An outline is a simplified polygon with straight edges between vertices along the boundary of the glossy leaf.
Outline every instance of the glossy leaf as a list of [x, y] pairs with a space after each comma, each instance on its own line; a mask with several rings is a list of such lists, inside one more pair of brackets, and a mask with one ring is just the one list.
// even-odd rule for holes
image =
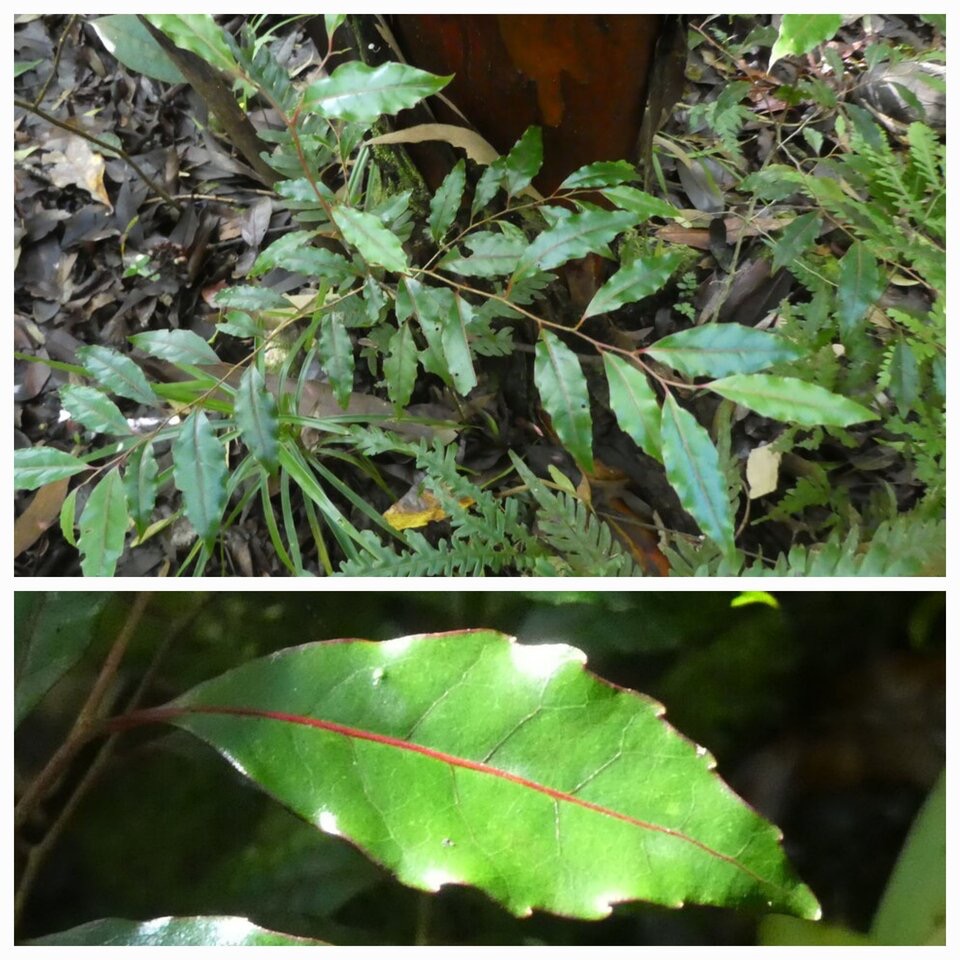
[[408, 260], [398, 237], [384, 226], [383, 222], [375, 215], [347, 207], [337, 206], [332, 209], [332, 217], [347, 243], [355, 247], [369, 264], [381, 266], [392, 272], [403, 273], [408, 269]]
[[327, 311], [322, 315], [317, 343], [321, 365], [328, 378], [338, 404], [345, 411], [348, 407], [354, 383], [354, 354], [353, 345], [349, 332], [336, 312]]
[[876, 259], [863, 242], [854, 242], [841, 260], [837, 294], [837, 317], [843, 336], [848, 337], [856, 331], [864, 319], [869, 308], [877, 301], [884, 291], [885, 282], [880, 272]]
[[434, 892], [447, 884], [475, 885], [519, 917], [538, 909], [581, 918], [605, 918], [617, 902], [638, 899], [677, 907], [685, 902], [767, 908], [812, 918], [820, 912], [813, 895], [794, 876], [780, 848], [780, 832], [737, 798], [713, 771], [714, 760], [662, 720], [663, 707], [646, 697], [603, 682], [585, 670], [583, 653], [560, 643], [526, 647], [494, 631], [475, 630], [374, 643], [356, 640], [313, 643], [280, 651], [199, 685], [167, 707], [142, 712], [140, 720], [171, 722], [208, 742], [245, 775], [317, 828], [351, 841], [409, 885]]
[[408, 323], [403, 322], [390, 338], [388, 352], [383, 361], [383, 367], [389, 398], [395, 404], [402, 407], [408, 405], [416, 381], [417, 347]]
[[676, 492], [684, 509], [692, 516], [703, 532], [728, 553], [734, 549], [734, 519], [727, 492], [727, 485], [720, 464], [719, 455], [707, 432], [688, 411], [679, 406], [672, 394], [667, 394], [662, 409], [661, 436], [663, 460], [668, 480]]
[[206, 341], [191, 330], [178, 329], [150, 331], [134, 335], [129, 338], [134, 345], [149, 355], [180, 364], [197, 365], [216, 364], [220, 362], [219, 358]]
[[289, 310], [291, 306], [291, 301], [267, 286], [240, 285], [227, 288], [218, 292], [215, 298], [216, 304], [221, 307], [226, 307], [253, 312], [265, 310]]
[[443, 332], [456, 308], [451, 289], [428, 286], [407, 276], [397, 290], [396, 303], [396, 315], [399, 323], [414, 315], [427, 343], [426, 349], [421, 352], [419, 358], [425, 371], [438, 376], [449, 386], [453, 386], [453, 381], [444, 352]]
[[443, 328], [441, 335], [441, 340], [445, 359], [456, 389], [462, 396], [466, 396], [478, 383], [468, 340], [467, 330], [473, 315], [473, 307], [458, 294], [454, 298], [455, 307]]
[[358, 122], [372, 123], [385, 114], [391, 115], [408, 108], [445, 87], [452, 77], [434, 75], [405, 64], [388, 62], [374, 68], [357, 61], [349, 61], [339, 66], [328, 76], [314, 82], [307, 89], [303, 104], [305, 109], [314, 110], [324, 116]]
[[431, 236], [434, 242], [439, 245], [455, 220], [461, 204], [466, 183], [465, 162], [461, 158], [446, 176], [430, 202], [430, 211], [428, 221]]
[[29, 946], [119, 946], [142, 947], [164, 946], [183, 947], [197, 946], [222, 947], [261, 946], [308, 946], [325, 945], [320, 941], [270, 931], [255, 925], [244, 917], [214, 916], [193, 917], [165, 917], [144, 921], [110, 918], [95, 920], [61, 932], [28, 941]]
[[38, 446], [14, 451], [14, 490], [33, 490], [55, 481], [67, 478], [90, 468], [87, 464], [73, 456], [55, 448]]
[[154, 451], [152, 442], [145, 442], [134, 448], [127, 460], [123, 477], [129, 513], [134, 521], [138, 534], [142, 535], [151, 520], [156, 501], [158, 489], [157, 477], [159, 470]]
[[336, 31], [346, 20], [346, 14], [324, 14], [325, 26], [326, 32], [329, 40], [331, 41]]
[[19, 723], [66, 672], [78, 662], [92, 639], [97, 619], [111, 594], [100, 592], [31, 592], [19, 591], [14, 594], [14, 645], [15, 649], [14, 680], [15, 726]]
[[214, 20], [211, 14], [199, 14], [182, 13], [178, 14], [147, 14], [147, 19], [170, 38], [178, 47], [191, 51], [215, 68], [228, 73], [237, 71], [237, 62], [224, 38], [223, 30]]
[[262, 373], [251, 363], [241, 377], [235, 400], [235, 415], [242, 439], [257, 460], [271, 473], [276, 470], [279, 441], [279, 422], [277, 401], [273, 393], [267, 389]]
[[604, 161], [589, 164], [582, 167], [566, 178], [560, 185], [559, 189], [564, 190], [606, 187], [611, 187], [639, 178], [636, 166], [624, 160]]
[[172, 445], [175, 485], [183, 494], [186, 515], [202, 540], [209, 541], [216, 534], [226, 502], [226, 487], [228, 474], [224, 449], [204, 411], [196, 411], [186, 419]]
[[501, 161], [508, 197], [513, 197], [529, 186], [535, 176], [540, 170], [543, 160], [542, 131], [539, 126], [530, 126]]
[[129, 512], [123, 483], [118, 467], [114, 467], [103, 476], [92, 490], [83, 509], [79, 522], [78, 548], [81, 554], [81, 567], [84, 576], [113, 576], [117, 562], [123, 551], [126, 533], [129, 523]]
[[549, 330], [543, 329], [535, 348], [534, 379], [543, 405], [560, 440], [581, 467], [589, 473], [593, 471], [592, 424], [587, 383], [576, 354]]
[[800, 350], [779, 335], [732, 323], [712, 323], [671, 334], [659, 340], [643, 352], [688, 376], [705, 376], [722, 377], [737, 373], [751, 373], [768, 368], [776, 363], [798, 359], [803, 354]]
[[609, 242], [626, 229], [637, 222], [636, 216], [626, 211], [612, 211], [591, 209], [561, 219], [552, 226], [540, 233], [523, 254], [514, 271], [515, 279], [523, 278], [539, 270], [549, 270], [573, 259], [580, 258], [590, 253], [605, 253]]
[[920, 367], [915, 353], [909, 341], [900, 338], [894, 347], [889, 366], [889, 391], [895, 402], [900, 416], [906, 416], [915, 405], [920, 396]]
[[159, 402], [142, 369], [130, 358], [111, 348], [99, 346], [89, 346], [76, 349], [77, 357], [97, 384], [120, 396], [148, 405], [155, 405]]
[[79, 488], [74, 488], [67, 495], [63, 502], [60, 512], [60, 529], [65, 541], [71, 546], [77, 548], [75, 524], [77, 492]]
[[757, 374], [743, 374], [716, 380], [707, 385], [710, 390], [767, 417], [804, 426], [845, 426], [878, 418], [876, 414], [860, 404], [813, 384], [794, 378]]
[[61, 401], [65, 410], [88, 430], [94, 433], [124, 436], [132, 432], [126, 419], [115, 403], [97, 389], [83, 385], [66, 384], [60, 388]]
[[603, 358], [609, 392], [610, 406], [616, 417], [620, 428], [632, 438], [645, 453], [659, 461], [663, 461], [660, 435], [661, 427], [661, 412], [660, 405], [645, 373], [624, 359], [604, 351]]
[[771, 269], [774, 272], [795, 262], [810, 247], [820, 234], [822, 227], [822, 221], [820, 215], [814, 211], [795, 218], [785, 227], [780, 237], [773, 245], [773, 258]]
[[678, 213], [677, 209], [667, 202], [663, 200], [636, 188], [624, 185], [609, 188], [601, 191], [602, 195], [618, 206], [635, 214], [640, 222], [646, 221], [652, 217], [659, 217], [665, 219], [670, 219], [676, 217]]
[[596, 293], [588, 305], [584, 313], [585, 318], [612, 311], [626, 304], [635, 302], [660, 290], [682, 261], [684, 254], [678, 250], [670, 250], [656, 256], [638, 258], [631, 263], [617, 271]]
[[121, 63], [138, 73], [168, 83], [175, 84], [184, 82], [183, 76], [135, 14], [117, 14], [97, 18], [91, 21], [92, 26], [109, 52]]
[[786, 55], [802, 55], [811, 51], [819, 44], [833, 37], [843, 22], [843, 16], [836, 14], [804, 14], [786, 14], [782, 17], [778, 36], [771, 51], [771, 56], [768, 70], [779, 59]]
[[519, 259], [527, 248], [525, 239], [506, 235], [492, 231], [481, 231], [472, 234], [465, 239], [465, 246], [471, 250], [471, 256], [464, 257], [452, 251], [439, 261], [438, 268], [465, 276], [492, 277], [509, 275], [515, 270]]
[[[291, 231], [277, 239], [259, 254], [249, 273], [249, 277], [257, 277], [276, 267], [313, 277], [322, 277], [335, 285], [343, 282], [355, 274], [355, 269], [345, 257], [328, 249], [311, 245], [317, 233], [313, 231]], [[273, 301], [270, 306], [282, 308], [289, 305], [281, 296], [280, 302]], [[218, 296], [218, 303], [226, 303]]]

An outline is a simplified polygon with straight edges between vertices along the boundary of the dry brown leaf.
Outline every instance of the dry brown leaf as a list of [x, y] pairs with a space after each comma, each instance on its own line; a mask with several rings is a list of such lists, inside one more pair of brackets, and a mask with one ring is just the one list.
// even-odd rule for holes
[[69, 477], [47, 484], [39, 489], [24, 512], [15, 520], [14, 533], [14, 557], [18, 556], [35, 543], [50, 527], [56, 521], [69, 487]]
[[478, 133], [465, 127], [439, 123], [428, 123], [414, 126], [375, 137], [368, 142], [373, 145], [405, 143], [416, 143], [439, 140], [464, 150], [469, 158], [480, 165], [488, 165], [499, 157], [498, 151], [484, 138]]

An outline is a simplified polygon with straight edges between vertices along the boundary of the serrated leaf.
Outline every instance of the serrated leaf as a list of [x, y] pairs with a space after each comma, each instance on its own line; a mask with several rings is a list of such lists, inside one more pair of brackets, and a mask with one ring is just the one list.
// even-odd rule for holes
[[170, 38], [180, 48], [191, 51], [217, 69], [229, 73], [236, 73], [238, 68], [237, 62], [224, 38], [223, 30], [213, 19], [212, 14], [185, 14], [155, 14], [147, 15], [147, 19]]
[[102, 592], [31, 592], [19, 591], [14, 594], [14, 638], [15, 656], [14, 671], [15, 727], [19, 724], [62, 676], [79, 661], [93, 637], [96, 621], [111, 594]]
[[103, 476], [90, 493], [80, 518], [78, 544], [81, 555], [81, 567], [84, 576], [114, 576], [117, 561], [123, 552], [126, 533], [129, 523], [129, 516], [125, 491], [119, 468], [114, 467]]
[[804, 426], [845, 426], [878, 418], [877, 414], [849, 399], [831, 392], [822, 387], [795, 378], [758, 374], [742, 374], [716, 380], [706, 385], [712, 391], [767, 417]]
[[864, 243], [858, 241], [853, 243], [841, 260], [837, 294], [837, 317], [842, 335], [847, 338], [854, 334], [860, 326], [869, 308], [877, 301], [884, 291], [885, 282], [880, 272], [876, 259]]
[[94, 433], [113, 435], [129, 435], [132, 431], [123, 414], [113, 402], [97, 389], [82, 385], [66, 384], [60, 388], [61, 401], [65, 410], [88, 430]]
[[643, 352], [689, 376], [705, 376], [722, 377], [737, 373], [751, 373], [765, 369], [776, 363], [795, 360], [804, 355], [802, 351], [778, 335], [733, 323], [712, 323], [666, 336]]
[[292, 302], [267, 286], [240, 285], [223, 289], [216, 294], [215, 301], [217, 306], [249, 311], [276, 310], [289, 310]]
[[[312, 245], [316, 231], [292, 231], [276, 240], [260, 253], [249, 273], [250, 278], [259, 276], [276, 267], [313, 277], [322, 277], [334, 285], [343, 282], [356, 274], [356, 270], [345, 257], [333, 251]], [[251, 303], [249, 294], [243, 303], [230, 303], [231, 297], [229, 290], [220, 292], [217, 298], [218, 304], [241, 307], [247, 309], [271, 309], [289, 307], [289, 301], [267, 288], [248, 287], [239, 289], [250, 291], [264, 290], [267, 301], [255, 305]], [[262, 298], [263, 294], [252, 294]]]
[[602, 195], [618, 206], [635, 214], [639, 222], [643, 222], [653, 217], [659, 217], [665, 219], [670, 219], [678, 216], [678, 210], [669, 203], [636, 188], [624, 185], [601, 190]]
[[273, 393], [267, 389], [262, 375], [255, 365], [250, 364], [241, 377], [235, 400], [235, 415], [241, 438], [257, 460], [272, 474], [277, 468], [277, 461], [279, 441], [279, 422], [277, 402]]
[[834, 37], [843, 22], [843, 16], [834, 14], [784, 14], [780, 26], [778, 36], [772, 49], [768, 70], [782, 57], [788, 55], [802, 55], [811, 51], [819, 44]]
[[322, 316], [317, 343], [320, 363], [328, 378], [338, 404], [344, 411], [348, 407], [354, 383], [354, 358], [353, 345], [349, 332], [336, 313], [328, 311]]
[[151, 440], [134, 448], [127, 460], [123, 476], [129, 512], [134, 521], [138, 535], [142, 535], [150, 522], [156, 502], [158, 487], [157, 478], [159, 470]]
[[894, 347], [889, 368], [889, 391], [896, 403], [898, 412], [905, 417], [915, 405], [920, 395], [920, 368], [915, 354], [910, 344], [901, 338]]
[[495, 631], [474, 630], [374, 643], [354, 640], [313, 643], [276, 652], [200, 685], [166, 707], [142, 712], [142, 720], [171, 723], [207, 741], [239, 770], [318, 829], [348, 839], [408, 885], [433, 892], [450, 883], [476, 886], [519, 917], [538, 909], [588, 920], [608, 916], [614, 903], [636, 899], [674, 906], [687, 902], [776, 910], [813, 918], [820, 913], [814, 896], [795, 876], [781, 851], [780, 832], [741, 801], [713, 771], [714, 760], [662, 720], [663, 707], [648, 698], [602, 681], [585, 670], [583, 653], [564, 644], [522, 645]]
[[142, 922], [116, 918], [109, 918], [91, 921], [61, 932], [27, 941], [32, 946], [116, 946], [149, 947], [169, 946], [178, 947], [304, 946], [323, 945], [321, 941], [274, 932], [255, 925], [244, 917], [206, 916], [194, 917], [161, 917]]
[[543, 329], [535, 349], [534, 377], [541, 401], [563, 445], [586, 472], [593, 472], [592, 424], [587, 383], [576, 354], [549, 330]]
[[779, 238], [772, 244], [773, 252], [773, 258], [771, 268], [772, 272], [794, 263], [814, 242], [821, 232], [822, 224], [820, 215], [816, 212], [810, 212], [795, 218], [785, 227]]
[[78, 358], [94, 380], [101, 386], [120, 396], [148, 405], [156, 405], [160, 402], [152, 389], [143, 371], [133, 360], [113, 349], [100, 346], [89, 346], [76, 349], [76, 353]]
[[183, 329], [150, 331], [133, 335], [129, 339], [134, 345], [149, 355], [177, 363], [196, 365], [216, 364], [220, 362], [219, 358], [206, 341], [194, 332]]
[[182, 425], [172, 445], [175, 486], [183, 493], [185, 513], [200, 538], [205, 541], [211, 541], [219, 529], [220, 521], [227, 500], [226, 485], [228, 472], [225, 460], [225, 451], [210, 422], [203, 411], [198, 410], [190, 415]]
[[624, 160], [604, 161], [589, 164], [582, 167], [566, 178], [560, 185], [558, 189], [565, 190], [608, 187], [616, 186], [625, 182], [638, 179], [639, 175], [635, 166]]
[[609, 242], [626, 229], [636, 223], [637, 219], [635, 215], [626, 211], [612, 211], [591, 209], [562, 218], [553, 226], [539, 234], [522, 255], [514, 273], [514, 279], [519, 279], [530, 275], [537, 270], [548, 270], [591, 253], [605, 253]]
[[473, 307], [457, 293], [454, 298], [455, 309], [450, 313], [441, 333], [441, 340], [443, 351], [451, 377], [457, 390], [462, 396], [466, 396], [478, 383], [467, 335], [467, 329], [473, 317]]
[[628, 265], [617, 271], [597, 292], [588, 305], [583, 316], [587, 318], [614, 310], [626, 304], [635, 302], [660, 290], [683, 260], [684, 254], [678, 250], [669, 250], [656, 256], [638, 258]]
[[14, 450], [14, 490], [33, 490], [55, 481], [68, 478], [89, 468], [88, 464], [71, 455], [57, 449], [48, 447], [33, 447], [33, 448]]
[[609, 391], [610, 405], [621, 429], [631, 437], [646, 454], [663, 463], [660, 435], [661, 425], [661, 414], [660, 405], [646, 375], [627, 361], [609, 352], [603, 352], [603, 359]]
[[482, 172], [475, 189], [471, 209], [472, 216], [474, 216], [490, 202], [503, 185], [503, 174], [501, 158], [488, 165]]
[[461, 204], [466, 182], [465, 163], [461, 158], [446, 176], [430, 202], [430, 211], [428, 223], [433, 241], [439, 246], [455, 219]]
[[381, 266], [392, 272], [405, 273], [409, 265], [407, 256], [397, 235], [385, 227], [382, 221], [376, 215], [342, 206], [332, 207], [331, 215], [347, 243], [355, 247], [368, 264]]
[[438, 268], [465, 276], [491, 277], [508, 275], [513, 272], [520, 257], [529, 245], [524, 237], [507, 236], [499, 232], [481, 231], [468, 236], [465, 240], [465, 244], [471, 251], [471, 257], [462, 257], [453, 250], [438, 262]]
[[427, 342], [427, 348], [420, 353], [420, 362], [426, 372], [439, 376], [448, 386], [453, 386], [453, 381], [445, 355], [443, 341], [443, 331], [456, 309], [453, 299], [453, 293], [450, 289], [426, 286], [407, 276], [397, 290], [396, 305], [396, 318], [401, 322], [413, 314]]
[[678, 496], [683, 507], [694, 519], [702, 531], [728, 554], [734, 551], [734, 518], [728, 497], [726, 480], [720, 465], [719, 455], [707, 432], [688, 411], [679, 406], [672, 394], [667, 393], [662, 408], [661, 433], [663, 460], [668, 480]]
[[453, 76], [437, 76], [402, 63], [388, 62], [374, 68], [357, 61], [349, 61], [339, 66], [330, 75], [312, 83], [306, 90], [302, 107], [307, 110], [314, 110], [324, 116], [359, 122], [372, 123], [383, 115], [391, 115], [413, 106], [426, 97], [436, 93], [448, 84]]
[[408, 323], [403, 322], [389, 339], [388, 352], [383, 361], [383, 368], [389, 397], [392, 402], [401, 407], [405, 406], [409, 403], [416, 380], [417, 350], [415, 341]]
[[501, 161], [508, 198], [515, 196], [528, 186], [541, 168], [543, 160], [542, 133], [540, 126], [530, 126]]

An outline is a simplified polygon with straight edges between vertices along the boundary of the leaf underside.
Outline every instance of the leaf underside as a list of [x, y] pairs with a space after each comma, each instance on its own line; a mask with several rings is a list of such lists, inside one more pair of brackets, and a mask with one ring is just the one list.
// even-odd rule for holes
[[581, 918], [604, 918], [614, 903], [637, 899], [678, 907], [685, 902], [774, 909], [810, 918], [820, 912], [812, 893], [795, 878], [780, 846], [780, 833], [737, 798], [712, 770], [712, 758], [664, 722], [659, 703], [603, 682], [585, 670], [583, 653], [565, 645], [524, 646], [494, 631], [479, 630], [398, 639], [382, 643], [353, 640], [306, 644], [244, 665], [195, 688], [168, 707], [147, 712], [146, 719], [170, 721], [209, 742], [237, 768], [297, 814], [329, 834], [346, 837], [408, 885], [433, 892], [448, 883], [477, 886], [519, 917], [538, 909]]

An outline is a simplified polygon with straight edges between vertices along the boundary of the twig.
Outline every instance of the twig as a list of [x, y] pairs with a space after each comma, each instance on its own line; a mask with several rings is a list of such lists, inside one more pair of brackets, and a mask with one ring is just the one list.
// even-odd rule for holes
[[77, 18], [77, 14], [71, 14], [66, 25], [63, 30], [58, 41], [55, 55], [51, 70], [34, 100], [34, 107], [39, 106], [47, 92], [52, 81], [56, 75], [58, 66], [61, 59], [64, 46], [69, 32]]

